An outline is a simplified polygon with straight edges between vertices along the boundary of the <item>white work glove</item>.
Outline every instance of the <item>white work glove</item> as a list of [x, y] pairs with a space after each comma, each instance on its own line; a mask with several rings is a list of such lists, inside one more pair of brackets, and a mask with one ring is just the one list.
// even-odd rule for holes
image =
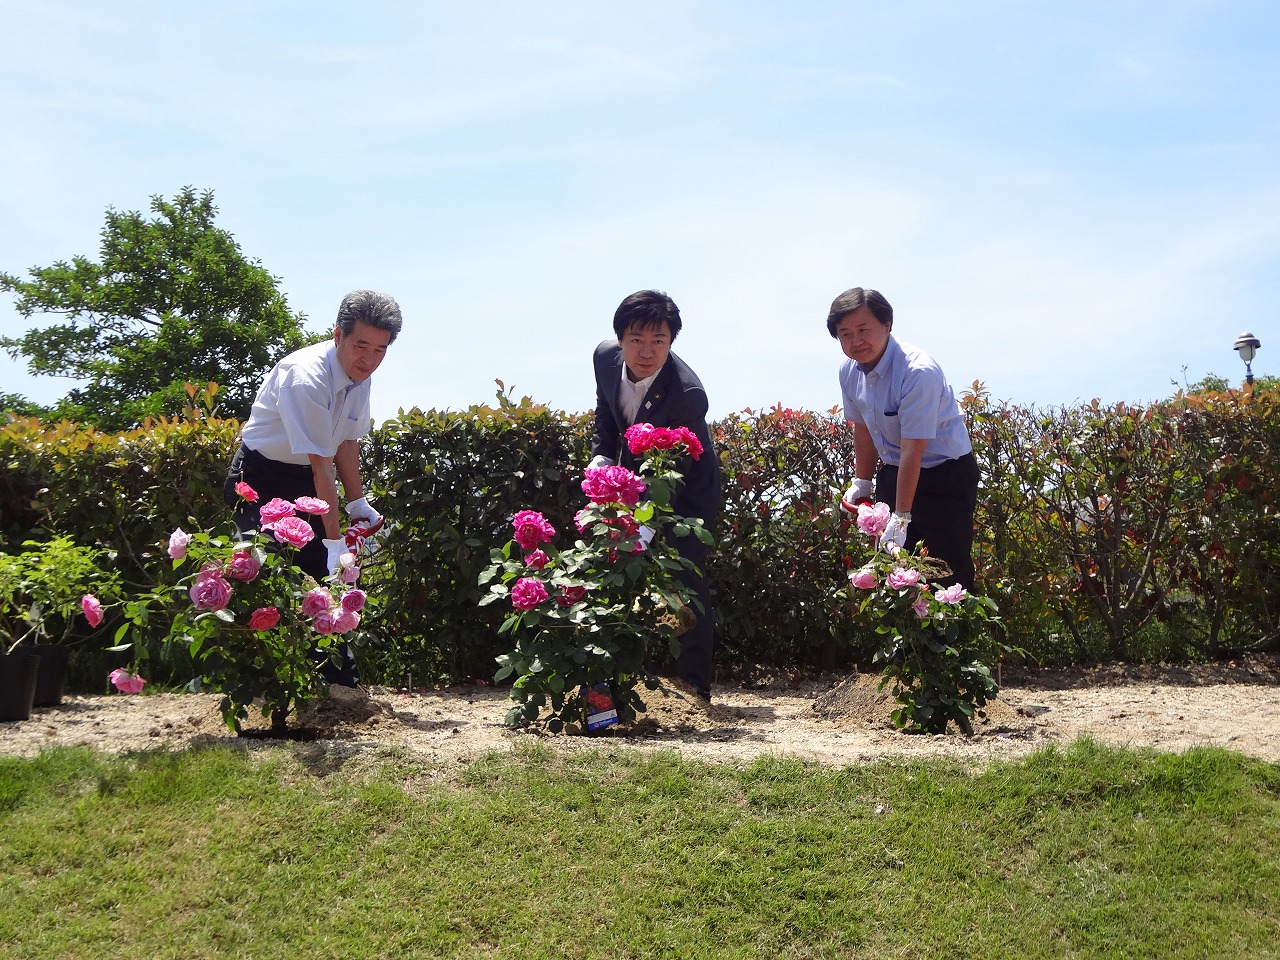
[[346, 540], [342, 538], [335, 539], [323, 539], [322, 541], [327, 553], [326, 569], [330, 577], [341, 567], [341, 557], [347, 550]]
[[907, 528], [911, 520], [911, 512], [902, 513], [894, 512], [887, 526], [879, 539], [880, 546], [894, 554], [905, 545]]
[[614, 460], [602, 455], [596, 455], [589, 463], [587, 468], [592, 469], [617, 465]]
[[869, 479], [855, 478], [842, 497], [839, 506], [845, 512], [856, 515], [859, 503], [873, 501], [874, 489], [873, 481]]
[[382, 516], [371, 506], [367, 498], [363, 497], [357, 500], [349, 502], [345, 508], [347, 514], [351, 521], [361, 523], [368, 529], [366, 535], [371, 535], [381, 528], [384, 521]]
[[655, 530], [651, 527], [647, 525], [641, 525], [637, 534], [640, 545], [647, 550], [655, 534]]

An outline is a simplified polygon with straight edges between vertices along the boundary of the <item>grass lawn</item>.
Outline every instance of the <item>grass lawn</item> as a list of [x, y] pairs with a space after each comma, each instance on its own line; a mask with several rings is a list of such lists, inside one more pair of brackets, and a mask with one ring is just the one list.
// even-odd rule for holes
[[1212, 748], [1176, 755], [1106, 748], [1084, 742], [972, 771], [948, 762], [877, 763], [835, 770], [783, 760], [762, 760], [744, 768], [687, 762], [675, 754], [560, 753], [535, 745], [445, 770], [393, 751], [351, 765], [308, 744], [252, 750], [237, 746], [118, 757], [58, 748], [33, 759], [0, 758], [0, 955], [9, 960], [94, 958], [690, 957], [1063, 958], [1280, 957], [1280, 767]]

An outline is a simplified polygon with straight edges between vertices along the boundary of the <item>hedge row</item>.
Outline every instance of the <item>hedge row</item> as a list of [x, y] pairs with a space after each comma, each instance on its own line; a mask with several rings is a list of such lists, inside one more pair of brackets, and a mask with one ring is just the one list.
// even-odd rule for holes
[[[1090, 405], [1045, 411], [991, 402], [977, 383], [964, 401], [983, 475], [976, 550], [980, 587], [1000, 603], [1006, 639], [1039, 662], [1196, 658], [1274, 646], [1280, 636], [1280, 533], [1274, 482], [1280, 475], [1280, 418], [1275, 394], [1213, 393], [1185, 396], [1147, 407]], [[368, 579], [378, 600], [379, 645], [363, 650], [366, 675], [389, 682], [429, 683], [492, 675], [501, 610], [479, 607], [476, 579], [492, 548], [509, 538], [509, 518], [518, 509], [538, 509], [562, 530], [585, 500], [578, 486], [589, 443], [591, 416], [568, 414], [501, 394], [496, 403], [459, 412], [411, 411], [377, 429], [363, 452], [373, 494], [394, 523]], [[845, 588], [855, 535], [833, 505], [850, 476], [852, 431], [834, 414], [776, 408], [730, 416], [712, 427], [724, 473], [725, 503], [709, 571], [717, 613], [718, 665], [810, 670], [866, 661], [872, 642], [868, 625], [856, 622]], [[19, 552], [24, 541], [67, 535], [80, 544], [105, 548], [126, 586], [148, 587], [167, 570], [161, 549], [174, 525], [214, 527], [228, 522], [218, 492], [239, 429], [236, 421], [216, 419], [194, 407], [185, 416], [119, 435], [19, 419], [0, 428], [0, 551]]]

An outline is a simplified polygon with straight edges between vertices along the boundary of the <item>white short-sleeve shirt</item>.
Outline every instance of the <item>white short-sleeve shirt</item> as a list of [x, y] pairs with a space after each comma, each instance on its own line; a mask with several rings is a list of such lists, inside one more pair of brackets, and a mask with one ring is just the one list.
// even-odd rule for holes
[[271, 459], [286, 463], [308, 464], [310, 454], [332, 459], [342, 441], [362, 437], [371, 430], [370, 380], [353, 381], [342, 368], [337, 358], [334, 341], [328, 339], [285, 356], [269, 373], [260, 387], [242, 432], [242, 441], [246, 446]]

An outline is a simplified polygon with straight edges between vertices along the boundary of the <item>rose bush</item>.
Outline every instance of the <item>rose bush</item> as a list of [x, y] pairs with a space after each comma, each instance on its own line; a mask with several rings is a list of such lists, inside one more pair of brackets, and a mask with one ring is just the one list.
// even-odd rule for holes
[[512, 605], [498, 632], [514, 641], [514, 649], [499, 656], [496, 681], [515, 676], [506, 723], [515, 726], [545, 719], [551, 732], [561, 732], [567, 723], [585, 724], [591, 689], [606, 683], [620, 722], [631, 721], [646, 708], [637, 688], [657, 689], [661, 682], [646, 666], [655, 644], [665, 644], [673, 656], [679, 654], [679, 611], [695, 601], [676, 576], [690, 565], [663, 534], [693, 535], [710, 545], [711, 536], [698, 519], [676, 516], [668, 505], [683, 476], [677, 468], [682, 457], [701, 457], [703, 448], [691, 431], [636, 424], [626, 434], [631, 450], [642, 458], [638, 474], [620, 465], [585, 469], [581, 487], [589, 502], [574, 516], [578, 538], [562, 550], [554, 546], [557, 531], [539, 512], [522, 509], [512, 517], [513, 538], [492, 552], [490, 565], [479, 577], [480, 584], [490, 586], [480, 605], [506, 600]]
[[[284, 730], [290, 712], [327, 689], [318, 669], [337, 648], [338, 638], [359, 628], [367, 594], [355, 586], [360, 574], [356, 551], [343, 554], [341, 569], [321, 585], [300, 570], [294, 562], [296, 550], [314, 538], [312, 527], [299, 513], [327, 513], [328, 503], [313, 497], [301, 497], [294, 502], [275, 499], [261, 507], [261, 530], [228, 538], [204, 532], [188, 533], [179, 528], [170, 535], [167, 552], [175, 571], [192, 568], [175, 582], [123, 604], [126, 621], [117, 633], [117, 650], [130, 647], [122, 641], [131, 629], [144, 627], [151, 618], [172, 618], [167, 638], [160, 648], [161, 656], [170, 655], [179, 644], [186, 648], [199, 673], [188, 686], [191, 691], [210, 690], [223, 694], [220, 708], [227, 726], [238, 732], [255, 702], [260, 702], [263, 716], [270, 716], [273, 730]], [[102, 606], [92, 594], [83, 598], [83, 611], [91, 624], [103, 620]], [[258, 494], [243, 481], [235, 487], [240, 497], [255, 503]], [[137, 670], [113, 673], [112, 682], [123, 691], [119, 678], [137, 678]], [[137, 667], [141, 667], [147, 656], [139, 651]]]
[[959, 585], [938, 588], [929, 582], [949, 575], [951, 570], [923, 550], [911, 551], [879, 542], [893, 513], [885, 503], [859, 505], [856, 524], [871, 552], [849, 575], [849, 590], [860, 615], [881, 638], [872, 661], [883, 666], [881, 688], [890, 684], [899, 707], [890, 715], [897, 726], [910, 732], [944, 733], [949, 722], [971, 734], [973, 716], [984, 717], [981, 707], [998, 695], [998, 685], [989, 667], [995, 656], [1013, 650], [994, 638], [990, 628], [998, 621], [996, 605], [991, 599], [972, 594]]

